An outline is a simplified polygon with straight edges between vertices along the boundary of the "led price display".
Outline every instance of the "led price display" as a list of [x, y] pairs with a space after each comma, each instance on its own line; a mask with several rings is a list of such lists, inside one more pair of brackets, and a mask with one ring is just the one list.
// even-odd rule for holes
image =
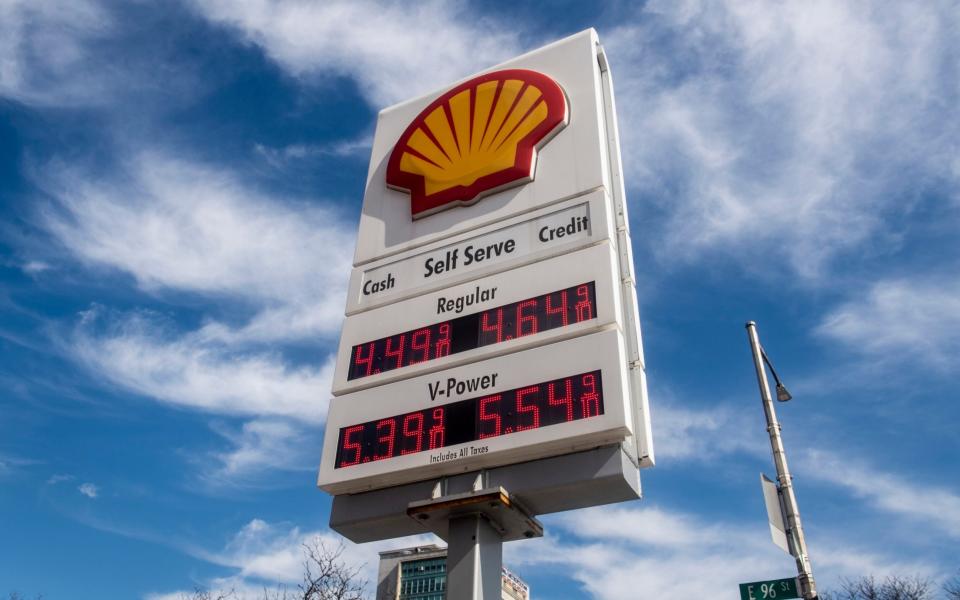
[[356, 345], [352, 347], [348, 380], [361, 378], [489, 345], [585, 321], [596, 318], [595, 282], [590, 282], [497, 307]]
[[347, 467], [440, 448], [593, 417], [604, 414], [601, 371], [590, 372], [443, 405], [341, 428], [339, 432], [335, 468]]

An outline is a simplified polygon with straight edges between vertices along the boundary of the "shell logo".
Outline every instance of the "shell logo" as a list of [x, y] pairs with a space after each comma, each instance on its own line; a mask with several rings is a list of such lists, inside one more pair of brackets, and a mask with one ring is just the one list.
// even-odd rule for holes
[[566, 97], [558, 83], [544, 74], [525, 69], [510, 69], [484, 74], [457, 86], [436, 99], [417, 116], [400, 137], [390, 155], [385, 183], [392, 188], [411, 192], [411, 216], [416, 219], [453, 206], [472, 204], [486, 195], [533, 180], [538, 150], [569, 122], [569, 112]]

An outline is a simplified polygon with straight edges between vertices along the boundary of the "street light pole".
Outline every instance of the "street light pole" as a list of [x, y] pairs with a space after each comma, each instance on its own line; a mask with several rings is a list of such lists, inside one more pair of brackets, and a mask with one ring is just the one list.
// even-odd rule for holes
[[[798, 507], [792, 484], [792, 478], [788, 469], [786, 454], [780, 433], [781, 427], [777, 419], [764, 365], [765, 360], [769, 363], [760, 344], [755, 322], [749, 321], [746, 325], [765, 414], [773, 457], [777, 473], [778, 485], [783, 499], [784, 511], [798, 573], [799, 592], [804, 600], [817, 600], [818, 596], [801, 523]], [[783, 386], [778, 384], [778, 390]]]

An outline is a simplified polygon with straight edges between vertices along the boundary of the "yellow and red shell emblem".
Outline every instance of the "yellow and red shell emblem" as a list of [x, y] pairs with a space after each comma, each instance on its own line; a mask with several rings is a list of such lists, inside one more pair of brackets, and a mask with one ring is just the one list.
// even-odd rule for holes
[[567, 124], [569, 112], [565, 95], [558, 83], [548, 76], [531, 70], [510, 69], [484, 74], [457, 86], [436, 99], [417, 116], [400, 137], [391, 154], [387, 169], [386, 182], [390, 187], [411, 192], [411, 215], [416, 218], [460, 204], [471, 204], [485, 195], [533, 180], [537, 150]]

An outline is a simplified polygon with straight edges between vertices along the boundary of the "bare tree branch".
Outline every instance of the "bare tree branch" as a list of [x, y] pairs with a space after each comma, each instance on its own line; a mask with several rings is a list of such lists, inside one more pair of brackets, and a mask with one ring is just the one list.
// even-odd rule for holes
[[195, 588], [193, 593], [188, 595], [184, 594], [179, 595], [181, 600], [235, 600], [236, 596], [234, 590], [225, 591], [221, 590], [217, 591], [212, 591], [199, 588]]
[[[318, 537], [302, 545], [303, 559], [303, 573], [302, 580], [295, 591], [280, 583], [274, 590], [263, 587], [262, 600], [363, 600], [366, 582], [360, 578], [361, 566], [349, 566], [343, 557], [345, 549], [342, 543], [331, 548]], [[233, 590], [212, 592], [207, 590], [196, 589], [192, 595], [181, 595], [181, 600], [233, 600], [237, 598]], [[18, 596], [9, 600], [25, 600]]]
[[889, 576], [880, 583], [872, 576], [866, 576], [856, 579], [841, 579], [841, 589], [837, 592], [826, 592], [820, 595], [822, 600], [933, 600], [930, 580], [918, 577]]
[[957, 575], [943, 585], [943, 590], [948, 600], [960, 600], [960, 575]]

